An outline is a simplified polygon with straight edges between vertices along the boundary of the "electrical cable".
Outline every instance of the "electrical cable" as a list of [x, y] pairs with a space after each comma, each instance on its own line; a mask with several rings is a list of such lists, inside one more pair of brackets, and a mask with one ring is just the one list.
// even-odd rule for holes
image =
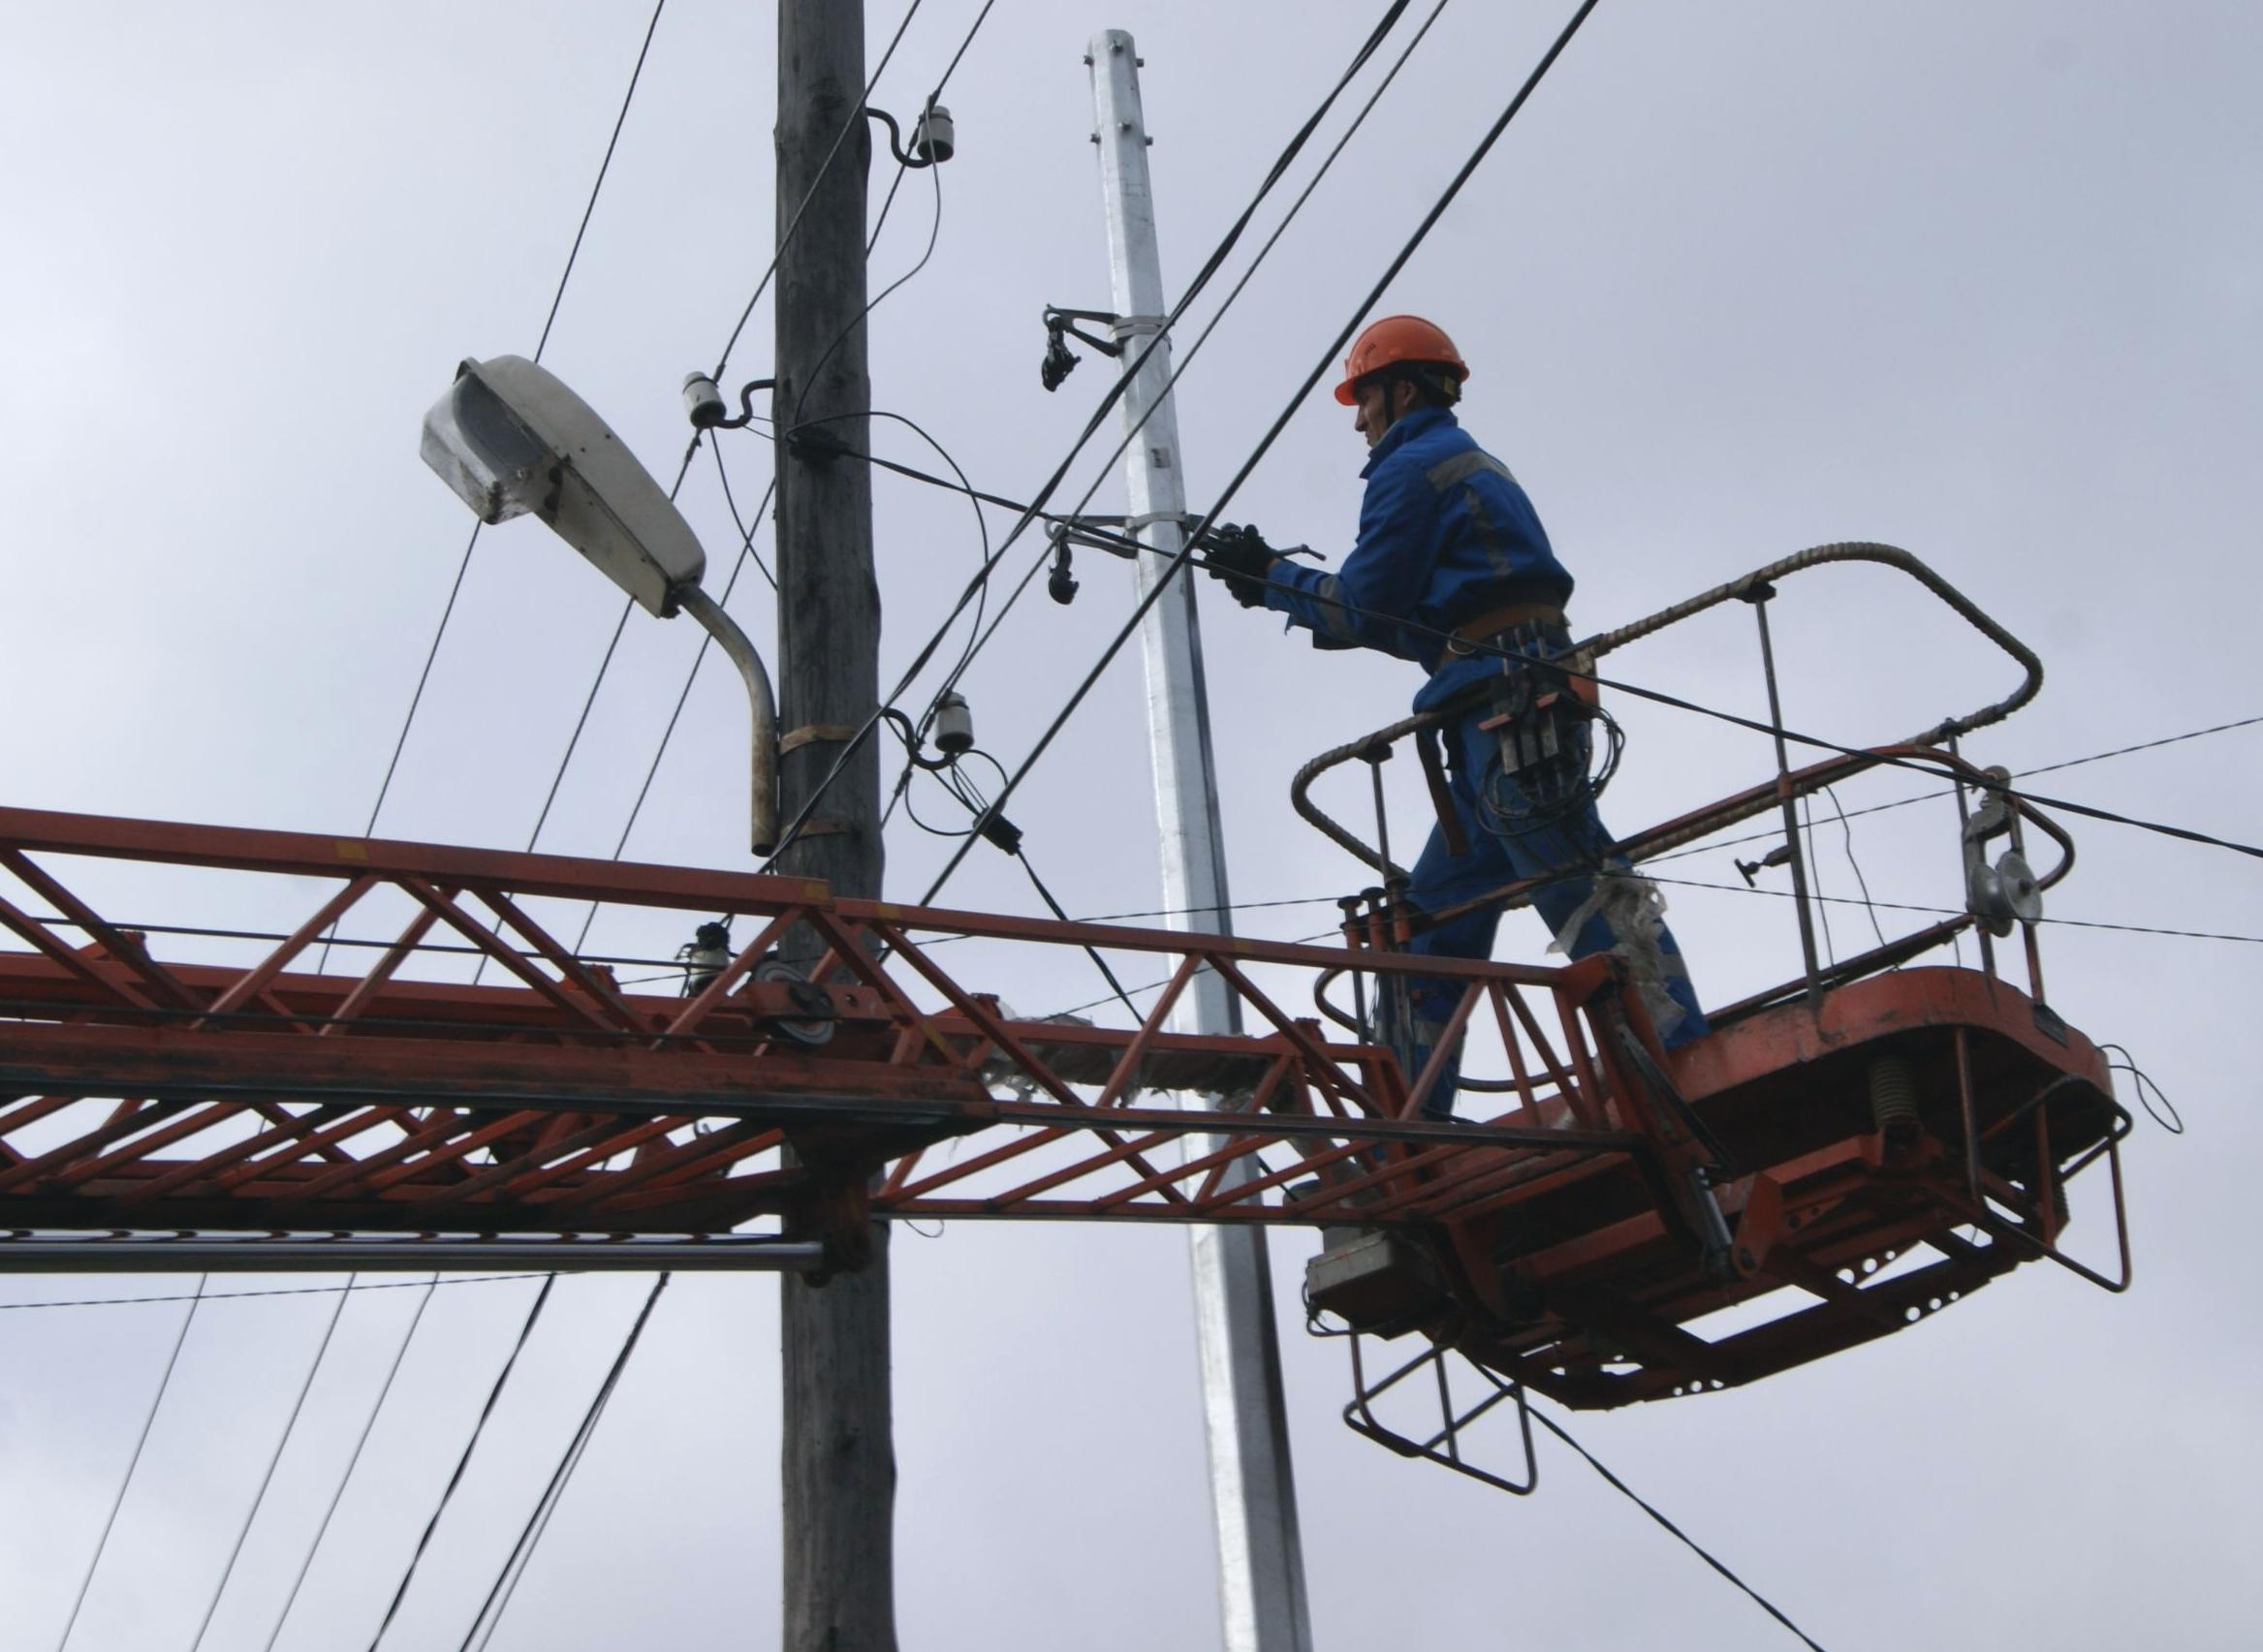
[[[2113, 1042], [2096, 1045], [2101, 1052], [2117, 1052], [2123, 1058], [2118, 1063], [2109, 1062], [2110, 1071], [2127, 1072], [2133, 1078], [2141, 1105], [2160, 1127], [2177, 1136], [2185, 1135], [2185, 1127], [2177, 1109], [2157, 1084], [2136, 1065], [2135, 1059], [2123, 1045]], [[2149, 1090], [2166, 1111], [2166, 1116], [2154, 1107], [2148, 1095]]]
[[[2201, 939], [2263, 945], [2263, 936], [2132, 924], [2044, 916], [2034, 920], [2041, 925], [2080, 928], [2175, 938]], [[1639, 874], [1651, 882], [1674, 887], [1789, 899], [1798, 898], [1793, 891]], [[1833, 904], [1867, 905], [1879, 909], [1943, 917], [1965, 917], [1962, 909], [1883, 901], [1867, 901], [1849, 897], [1820, 897], [1810, 894], [1809, 900], [1828, 898]]]
[[[548, 313], [532, 359], [539, 364], [555, 321], [633, 101], [666, 0], [656, 0], [619, 109]], [[364, 837], [372, 835], [395, 773], [472, 558], [482, 524], [476, 523], [470, 533], [414, 690], [411, 701], [364, 830]]]
[[[714, 376], [720, 380], [727, 364], [728, 357], [775, 269], [778, 260], [792, 238], [820, 180], [824, 176], [847, 133], [862, 116], [873, 88], [887, 66], [920, 4], [920, 0], [912, 0], [912, 5], [906, 13], [873, 75], [866, 84], [864, 94], [850, 121], [836, 138], [787, 228], [781, 236], [771, 260], [724, 349], [722, 360], [718, 362]], [[711, 639], [703, 637], [681, 695], [668, 724], [612, 857], [617, 860], [621, 855], [656, 775], [692, 687], [706, 656]], [[724, 469], [718, 442], [715, 447], [719, 478], [731, 514], [741, 535], [741, 559], [751, 554], [773, 591], [777, 588], [776, 577], [752, 549], [753, 537], [763, 513], [775, 489], [774, 473], [750, 522], [740, 522]], [[920, 272], [931, 258], [939, 233], [941, 210], [939, 174], [935, 183], [935, 213], [927, 246], [918, 262], [904, 274], [865, 304], [858, 319], [860, 323], [883, 300]], [[986, 20], [996, 0], [986, 0], [946, 67], [944, 73], [925, 101], [925, 107], [933, 107]], [[896, 174], [866, 243], [867, 258], [875, 246], [906, 169], [899, 164]], [[581, 935], [584, 941], [601, 903], [593, 902], [583, 920]], [[848, 335], [856, 322], [827, 348], [819, 359], [820, 366]], [[601, 664], [591, 694], [592, 701], [605, 674], [606, 665]], [[676, 486], [680, 487], [684, 470], [688, 468], [691, 450], [687, 450], [685, 466], [679, 469]], [[573, 754], [574, 745], [570, 744], [560, 770], [560, 778]], [[736, 584], [739, 570], [735, 563], [731, 583]], [[941, 447], [927, 436], [928, 442], [943, 453]], [[695, 435], [691, 449], [696, 450], [699, 438]], [[730, 588], [727, 584], [724, 601], [727, 605]], [[939, 168], [929, 167], [929, 171], [939, 172]], [[672, 487], [671, 498], [676, 496]], [[609, 649], [607, 661], [612, 657]]]
[[[423, 1284], [423, 1291], [346, 1463], [306, 1549], [282, 1606], [262, 1651], [273, 1652], [375, 1426], [425, 1312], [439, 1284], [469, 1282], [460, 1278], [444, 1281], [438, 1271]], [[413, 1285], [414, 1280], [361, 1287], [364, 1290]]]
[[786, 247], [790, 245], [808, 207], [848, 136], [864, 124], [870, 97], [924, 1], [911, 0], [881, 57], [838, 133], [816, 169], [811, 183], [781, 233], [771, 256], [739, 320], [733, 327], [710, 377], [719, 384], [726, 374], [729, 358], [776, 269]]
[[[1278, 156], [1254, 196], [1217, 244], [1181, 296], [1101, 399], [1068, 452], [965, 590], [883, 702], [891, 707], [925, 669], [959, 616], [986, 584], [995, 565], [1040, 514], [1078, 457], [1182, 316], [1231, 252], [1268, 194], [1292, 164], [1352, 78], [1367, 64], [1404, 11], [1410, 0], [1395, 0], [1354, 55], [1346, 70]], [[849, 740], [781, 835], [781, 855], [871, 733], [881, 715], [877, 709]], [[1121, 453], [1145, 420], [1125, 433], [1116, 452]], [[1100, 483], [1096, 481], [1084, 497], [1087, 501]]]
[[[729, 357], [815, 195], [849, 134], [862, 124], [870, 94], [892, 58], [924, 0], [912, 0], [852, 111], [817, 168], [807, 190], [779, 236], [770, 262], [734, 328], [711, 376], [720, 382], [727, 369]], [[624, 602], [614, 632], [593, 678], [581, 712], [551, 782], [549, 796], [528, 844], [531, 853], [586, 725], [588, 714], [602, 688], [620, 637], [634, 606], [634, 598]], [[667, 496], [672, 502], [676, 498], [705, 432], [695, 430]], [[473, 978], [476, 983], [485, 967], [484, 961]]]
[[[293, 937], [282, 931], [260, 931], [195, 925], [172, 925], [132, 920], [114, 920], [111, 926], [121, 930], [197, 938], [282, 943]], [[483, 953], [486, 950], [466, 943], [421, 941], [404, 944], [397, 938], [336, 938], [330, 943], [336, 948], [386, 951], [399, 949], [407, 952], [471, 956]], [[667, 965], [675, 960], [627, 954], [576, 954], [580, 962], [644, 967]], [[44, 925], [86, 930], [89, 926], [84, 920], [58, 914], [36, 914], [30, 920]], [[540, 954], [521, 953], [532, 960]], [[364, 1285], [361, 1289], [376, 1289], [376, 1285]]]
[[152, 1428], [176, 1369], [180, 1354], [203, 1302], [203, 1290], [210, 1275], [202, 1273], [182, 1321], [116, 1493], [105, 1520], [95, 1550], [80, 1583], [57, 1643], [57, 1652], [65, 1652], [137, 1471]]
[[[812, 367], [807, 370], [792, 416], [799, 421], [822, 370], [841, 345], [865, 322], [879, 304], [923, 271], [932, 257], [937, 244], [942, 214], [941, 166], [931, 165], [925, 169], [932, 180], [934, 206], [929, 234], [920, 257], [910, 268], [865, 301], [858, 313], [821, 352]], [[867, 259], [879, 234], [877, 224], [866, 249]], [[905, 169], [899, 166], [896, 177], [899, 184]], [[891, 187], [891, 202], [896, 191]]]
[[[210, 1293], [0, 1303], [0, 1311], [141, 1305], [191, 1301], [210, 1302], [278, 1296], [337, 1294], [346, 1288], [335, 1286], [312, 1286], [226, 1293]], [[516, 1281], [543, 1277], [536, 1273], [452, 1276], [436, 1282], [448, 1286]], [[384, 1290], [420, 1288], [428, 1282], [410, 1280], [363, 1282], [353, 1288], [361, 1293]]]
[[[634, 597], [625, 600], [598, 669], [586, 694], [564, 753], [551, 780], [543, 805], [525, 845], [525, 853], [533, 853], [560, 790], [574, 754], [584, 730], [635, 605]], [[479, 985], [488, 959], [483, 954], [475, 968], [472, 984]]]
[[[1076, 514], [1083, 512], [1152, 414], [1170, 395], [1289, 228], [1430, 30], [1450, 0], [1437, 0], [1312, 173], [1185, 352], [1175, 358], [1170, 374], [1144, 416], [1122, 434], [1069, 515], [1039, 514], [1048, 522], [1068, 522], [1093, 538], [1112, 537], [1079, 523]], [[1046, 561], [1042, 557], [1016, 586], [988, 631], [978, 639], [976, 650], [988, 643]], [[1119, 536], [1127, 556], [1150, 549], [1133, 535]], [[954, 688], [971, 661], [971, 652], [944, 682], [938, 693]], [[921, 478], [942, 483], [942, 478]], [[1379, 33], [1370, 39], [1379, 42]]]
[[359, 1276], [351, 1273], [343, 1290], [339, 1293], [287, 1418], [230, 1551], [219, 1579], [199, 1625], [190, 1652], [201, 1648], [230, 1580], [296, 1427]]
[[[1429, 210], [1234, 476], [1140, 603], [1011, 777], [992, 807], [1000, 808], [1057, 736], [1108, 667], [1192, 557], [1197, 546], [1305, 401], [1336, 357], [1439, 221], [1591, 13], [1599, 0], [1584, 0], [1507, 106]], [[956, 850], [921, 902], [927, 904], [963, 860], [972, 840]]]
[[1826, 964], [1836, 966], [1836, 951], [1829, 923], [1828, 907], [1832, 902], [1823, 889], [1820, 872], [1820, 856], [1816, 853], [1810, 795], [1800, 798], [1800, 814], [1803, 835], [1805, 840], [1806, 871], [1821, 926]]
[[[1120, 1002], [1137, 1023], [1143, 1018], [1114, 971], [1108, 964], [1096, 947], [1086, 944], [1083, 949], [1108, 983], [1116, 1001]], [[1021, 866], [1043, 902], [1058, 920], [1069, 922], [1068, 915], [1043, 881], [1023, 851], [1018, 847], [1014, 852], [1014, 857]]]
[[[1361, 617], [1384, 619], [1407, 633], [1440, 640], [1453, 640], [1472, 657], [1495, 658], [1519, 665], [1545, 667], [1569, 676], [1640, 699], [1838, 755], [1868, 760], [1873, 765], [1932, 775], [1942, 773], [1947, 755], [1899, 756], [1852, 746], [1695, 701], [1660, 690], [1577, 669], [1562, 660], [1528, 655], [1480, 639], [1468, 639], [1409, 618], [1378, 614], [1341, 597], [1333, 597], [1330, 605]], [[2065, 798], [2015, 789], [2009, 782], [1964, 776], [1961, 783], [1977, 791], [2018, 797], [2030, 804], [2263, 859], [2263, 848], [2167, 823], [2141, 819]], [[1017, 787], [1125, 639], [1119, 635], [1015, 775]], [[1302, 595], [1293, 585], [1253, 575], [1253, 584]], [[1191, 552], [1174, 553], [1171, 575], [1183, 568]], [[1194, 545], [1222, 507], [1222, 500], [1188, 545]]]
[[1822, 790], [1833, 805], [1842, 827], [1845, 856], [1857, 884], [1875, 937], [1880, 947], [1884, 947], [1886, 943], [1867, 880], [1855, 853], [1854, 839], [1847, 814], [1834, 787], [1827, 786]]
[[[974, 488], [955, 457], [926, 427], [902, 413], [877, 408], [825, 416], [796, 423], [780, 432], [774, 429], [770, 440], [789, 444], [802, 432], [846, 420], [882, 419], [904, 425], [927, 444], [953, 472], [956, 482], [870, 458], [829, 438], [825, 451], [883, 465], [968, 497], [982, 546], [976, 579], [969, 589], [974, 592], [974, 619], [969, 643], [944, 687], [948, 688], [988, 637], [980, 630], [988, 597], [988, 578], [994, 562], [987, 520], [981, 509], [984, 502], [1023, 509]], [[939, 641], [957, 618], [959, 608], [955, 608], [935, 640]], [[896, 708], [893, 694], [874, 716], [883, 717]]]
[[477, 1446], [515, 1367], [548, 1301], [558, 1275], [546, 1274], [510, 1353], [497, 1375], [458, 1460], [416, 1545], [408, 1565], [370, 1643], [369, 1652], [376, 1652], [383, 1638], [397, 1614], [432, 1537], [470, 1462]]
[[556, 1506], [603, 1415], [654, 1309], [674, 1275], [666, 1271], [659, 1273], [575, 1433], [460, 1644], [459, 1652], [474, 1652], [475, 1639], [482, 1652], [494, 1634]]
[[[2219, 733], [2263, 724], [2263, 714], [2012, 772], [2012, 779], [2021, 779]], [[1680, 858], [1776, 836], [1776, 830], [1765, 830], [1679, 850], [1652, 857], [1656, 860]], [[1942, 789], [1842, 812], [1842, 818], [1858, 817], [1954, 795], [1954, 789]], [[950, 485], [941, 479], [934, 479], [943, 485]]]
[[1536, 1407], [1528, 1407], [1529, 1415], [1577, 1454], [1608, 1483], [1633, 1503], [1713, 1570], [1749, 1598], [1813, 1652], [1825, 1651], [1781, 1610], [1701, 1545], [1658, 1509], [1642, 1497], [1568, 1433], [1563, 1427]]
[[[718, 442], [709, 446], [715, 460], [719, 484], [731, 518], [740, 537], [739, 561], [750, 557], [772, 592], [778, 588], [775, 576], [753, 547], [753, 539], [763, 512], [775, 492], [775, 479], [768, 483], [751, 519], [740, 518]], [[739, 567], [736, 561], [724, 598], [739, 577]], [[703, 635], [704, 639], [700, 652], [704, 657], [707, 643], [712, 640]]]

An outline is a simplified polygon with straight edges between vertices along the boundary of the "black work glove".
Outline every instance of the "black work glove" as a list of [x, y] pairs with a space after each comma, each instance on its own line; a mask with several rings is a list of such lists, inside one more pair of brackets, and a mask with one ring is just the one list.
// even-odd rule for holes
[[1205, 572], [1224, 582], [1231, 596], [1244, 608], [1263, 607], [1270, 572], [1278, 556], [1254, 526], [1229, 524], [1211, 529], [1203, 542]]

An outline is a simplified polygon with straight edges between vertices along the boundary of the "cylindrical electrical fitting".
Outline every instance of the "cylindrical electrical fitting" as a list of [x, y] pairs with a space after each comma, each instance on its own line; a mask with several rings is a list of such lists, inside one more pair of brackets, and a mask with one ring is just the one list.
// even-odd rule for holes
[[695, 371], [687, 376], [683, 385], [683, 397], [690, 421], [695, 428], [705, 430], [720, 425], [728, 417], [727, 405], [716, 382], [709, 374]]
[[1915, 1124], [1919, 1119], [1916, 1079], [1908, 1061], [1898, 1055], [1877, 1055], [1869, 1062], [1867, 1074], [1873, 1127], [1881, 1131]]
[[951, 160], [956, 150], [955, 126], [948, 109], [939, 105], [929, 105], [915, 122], [911, 149], [917, 158], [931, 165]]
[[933, 742], [940, 751], [956, 756], [973, 749], [975, 740], [970, 709], [965, 699], [956, 691], [946, 691], [937, 701], [932, 732]]
[[686, 966], [682, 992], [685, 997], [695, 996], [706, 988], [732, 961], [729, 927], [717, 920], [700, 925], [695, 932], [695, 939], [679, 950], [677, 957]]

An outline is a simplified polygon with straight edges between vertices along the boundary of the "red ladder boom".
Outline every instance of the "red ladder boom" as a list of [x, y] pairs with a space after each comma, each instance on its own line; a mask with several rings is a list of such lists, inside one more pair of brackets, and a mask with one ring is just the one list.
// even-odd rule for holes
[[[1925, 1302], [2058, 1249], [2063, 1181], [2120, 1136], [2099, 1052], [2006, 984], [1960, 971], [1911, 971], [1837, 991], [1818, 1019], [1797, 1005], [1755, 1014], [1669, 1058], [1607, 957], [1551, 969], [849, 901], [799, 879], [0, 808], [0, 922], [25, 945], [0, 954], [1, 1266], [366, 1266], [392, 1243], [406, 1267], [562, 1257], [555, 1264], [856, 1266], [873, 1215], [1294, 1224], [1384, 1237], [1364, 1259], [1316, 1273], [1312, 1302], [1372, 1332], [1419, 1329], [1571, 1404], [1604, 1404], [1759, 1376], [1893, 1328], [1912, 1289]], [[1348, 969], [1460, 979], [1472, 1038], [1492, 1040], [1510, 1109], [1489, 1123], [1430, 1122], [1392, 1054], [1283, 1010], [1290, 989]], [[1134, 1028], [1019, 1018], [936, 960], [945, 937], [1149, 955], [1169, 983]], [[552, 937], [546, 909], [584, 902], [738, 920], [744, 944], [690, 997], [636, 992]], [[297, 900], [298, 924], [234, 960], [210, 931], [111, 920], [82, 889], [117, 887], [119, 861], [177, 867]], [[1789, 1285], [1817, 1300], [1752, 1342], [1708, 1343], [1684, 1323]], [[1163, 1030], [1176, 1001], [1199, 971], [1220, 977], [1253, 1032], [1202, 1038]], [[1939, 1287], [1866, 1288], [1860, 1269], [1923, 1240], [1948, 1258]], [[325, 933], [390, 910], [398, 927], [331, 951], [367, 957], [356, 973], [309, 969]], [[1906, 1069], [1908, 1106], [1877, 1114], [1878, 1061]], [[435, 956], [456, 971], [473, 956], [507, 973], [498, 985], [431, 979]], [[1150, 1089], [1208, 1096], [1210, 1111], [1151, 1104]], [[730, 1236], [768, 1218], [778, 1237]]]

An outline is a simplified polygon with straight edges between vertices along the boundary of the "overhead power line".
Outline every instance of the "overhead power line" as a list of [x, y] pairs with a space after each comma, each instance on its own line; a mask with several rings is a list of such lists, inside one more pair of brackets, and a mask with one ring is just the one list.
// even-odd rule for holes
[[[1273, 162], [1249, 203], [1232, 223], [1154, 332], [1146, 338], [1132, 358], [1104, 394], [1068, 451], [1027, 505], [1018, 507], [1018, 519], [915, 656], [887, 697], [838, 753], [803, 806], [781, 833], [781, 851], [794, 837], [877, 728], [929, 663], [961, 613], [984, 593], [997, 564], [1034, 520], [1046, 519], [1046, 508], [1081, 453], [1193, 302], [1229, 257], [1265, 199], [1293, 164], [1350, 82], [1372, 57], [1405, 11], [1410, 0], [1394, 0], [1354, 54], [1348, 66]], [[1137, 434], [1126, 432], [1116, 452]], [[1088, 502], [1098, 481], [1083, 496]]]
[[723, 349], [711, 375], [720, 384], [727, 371], [729, 358], [776, 270], [781, 256], [794, 237], [817, 189], [850, 135], [864, 124], [870, 97], [891, 61], [924, 0], [911, 0], [860, 96], [820, 163], [809, 189], [796, 206]]
[[351, 1274], [344, 1290], [337, 1296], [285, 1422], [231, 1548], [226, 1563], [199, 1625], [190, 1652], [201, 1648], [291, 1439], [294, 1435], [305, 1402], [323, 1363], [357, 1279]]
[[[437, 1271], [423, 1283], [423, 1293], [396, 1348], [349, 1456], [305, 1550], [292, 1583], [262, 1651], [273, 1652], [374, 1429], [437, 1287], [445, 1281]], [[388, 1286], [361, 1286], [365, 1290]], [[450, 1280], [445, 1283], [461, 1283], [469, 1281]], [[387, 1282], [407, 1285], [417, 1282]]]
[[[992, 806], [1000, 810], [1035, 764], [1042, 758], [1108, 667], [1192, 557], [1197, 546], [1305, 401], [1308, 395], [1456, 199], [1572, 40], [1599, 0], [1583, 0], [1575, 13], [1346, 322], [1179, 551], [1173, 554], [1165, 574], [1156, 580], [1013, 774]], [[929, 903], [964, 858], [972, 839], [954, 852], [922, 899]]]
[[659, 1299], [673, 1278], [672, 1272], [659, 1273], [566, 1449], [461, 1642], [458, 1652], [483, 1652], [494, 1635], [546, 1530], [609, 1404]]
[[175, 1373], [180, 1354], [202, 1304], [203, 1288], [210, 1275], [199, 1275], [198, 1285], [174, 1339], [157, 1387], [137, 1437], [126, 1469], [106, 1517], [87, 1570], [82, 1576], [57, 1644], [57, 1652], [65, 1652], [133, 1481], [155, 1420]]
[[1529, 1408], [1529, 1415], [1577, 1454], [1605, 1481], [1698, 1556], [1716, 1573], [1749, 1598], [1813, 1652], [1825, 1650], [1781, 1610], [1699, 1543], [1659, 1510], [1637, 1493], [1550, 1417], [1537, 1408]]
[[[142, 1305], [186, 1301], [204, 1302], [310, 1294], [333, 1294], [350, 1289], [345, 1286], [305, 1286], [213, 1294], [202, 1290], [189, 1294], [0, 1303], [0, 1311]], [[468, 1275], [441, 1278], [436, 1283], [446, 1286], [506, 1282], [545, 1277], [539, 1273], [522, 1272], [487, 1275]], [[397, 1281], [361, 1281], [349, 1288], [358, 1293], [396, 1289], [424, 1289], [429, 1282], [422, 1280]]]
[[[2263, 724], [2262, 714], [2025, 769], [2012, 771], [2012, 778], [2020, 779], [2163, 747], [2207, 736]], [[1955, 795], [1953, 787], [1906, 796], [1840, 813], [1842, 821]], [[1778, 830], [1773, 829], [1713, 841], [1653, 857], [1657, 860], [1674, 859], [1715, 851], [1778, 835]]]
[[434, 1533], [467, 1469], [483, 1433], [551, 1294], [558, 1275], [551, 1273], [543, 1276], [543, 1282], [524, 1319], [510, 1353], [496, 1376], [460, 1456], [421, 1535], [402, 1576], [370, 1643], [369, 1652], [376, 1651], [397, 1614]]
[[[726, 370], [728, 359], [776, 268], [780, 257], [797, 233], [803, 214], [849, 134], [864, 121], [870, 96], [886, 70], [922, 1], [912, 0], [858, 102], [821, 162], [816, 174], [778, 239], [770, 261], [728, 340], [712, 375], [720, 382]], [[712, 640], [703, 636], [676, 704], [659, 743], [612, 857], [619, 859], [652, 785]], [[735, 586], [741, 564], [751, 555], [774, 591], [777, 580], [753, 550], [753, 537], [775, 487], [774, 475], [749, 521], [739, 522], [717, 443], [718, 475], [735, 525], [740, 529], [741, 545], [723, 601], [727, 604], [730, 586]], [[935, 85], [923, 102], [928, 108], [936, 103], [990, 15], [995, 0], [985, 0]], [[913, 267], [865, 305], [858, 325], [882, 301], [924, 269], [934, 249], [941, 217], [940, 182], [938, 177], [934, 220], [927, 247]], [[583, 712], [583, 723], [607, 674], [613, 652], [610, 644], [594, 675]], [[561, 760], [550, 789], [553, 796], [578, 746], [582, 724], [579, 723]], [[695, 432], [669, 494], [672, 501], [679, 491], [702, 434]], [[875, 244], [895, 197], [894, 185], [866, 245], [867, 256]], [[600, 904], [593, 902], [580, 931], [585, 940]], [[623, 604], [620, 623], [625, 625], [631, 606]], [[896, 183], [900, 183], [905, 169], [899, 164]], [[841, 341], [837, 338], [827, 354]]]
[[[540, 362], [561, 305], [638, 87], [649, 49], [667, 0], [656, 0], [620, 107], [547, 314], [532, 359]], [[474, 522], [414, 689], [411, 700], [364, 829], [364, 836], [372, 835], [397, 768], [476, 547], [482, 524]]]

